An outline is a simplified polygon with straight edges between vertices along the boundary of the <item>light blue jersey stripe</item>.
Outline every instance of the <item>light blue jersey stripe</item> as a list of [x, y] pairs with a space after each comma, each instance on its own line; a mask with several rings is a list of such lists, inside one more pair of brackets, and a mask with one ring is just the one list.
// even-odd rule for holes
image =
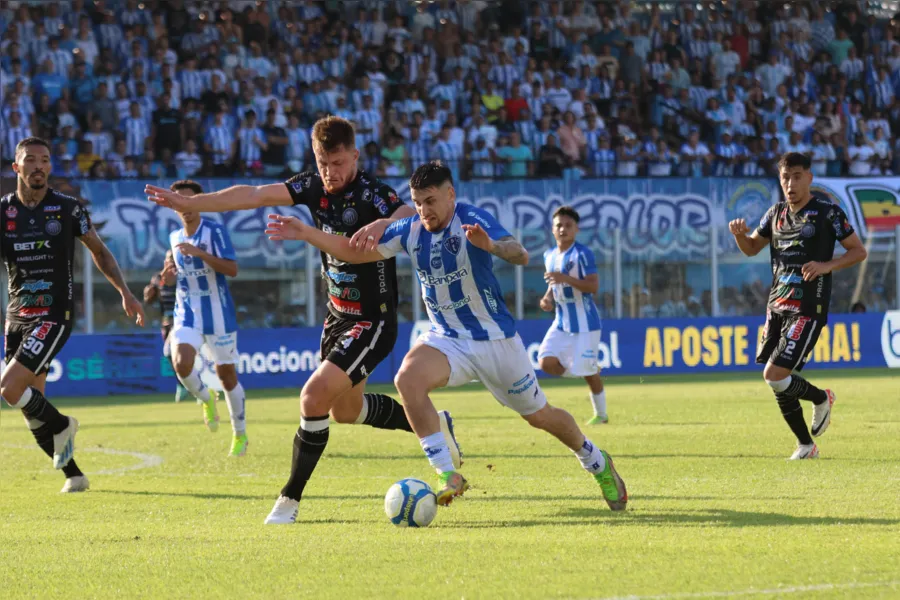
[[[570, 333], [576, 333], [600, 330], [602, 325], [599, 312], [593, 298], [593, 294], [584, 293], [567, 284], [556, 284], [551, 287], [556, 305], [554, 327]], [[597, 273], [593, 252], [585, 246], [576, 242], [562, 254], [557, 247], [547, 250], [544, 255], [546, 272], [560, 272], [578, 279], [584, 279], [589, 275]]]

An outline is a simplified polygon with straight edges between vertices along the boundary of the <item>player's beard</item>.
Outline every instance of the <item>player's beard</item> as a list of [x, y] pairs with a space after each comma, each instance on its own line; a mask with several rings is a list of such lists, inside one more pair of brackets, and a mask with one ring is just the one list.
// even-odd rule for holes
[[41, 173], [43, 177], [43, 181], [40, 183], [34, 183], [33, 178], [34, 173], [29, 175], [27, 184], [30, 189], [36, 191], [42, 190], [46, 187], [47, 183], [47, 177], [45, 174]]

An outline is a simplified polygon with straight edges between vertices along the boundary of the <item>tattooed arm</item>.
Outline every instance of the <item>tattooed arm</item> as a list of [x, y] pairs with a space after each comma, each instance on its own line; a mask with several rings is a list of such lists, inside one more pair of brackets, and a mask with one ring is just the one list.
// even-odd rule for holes
[[493, 242], [489, 252], [495, 256], [516, 265], [528, 265], [529, 256], [527, 251], [518, 240], [511, 236], [507, 236]]

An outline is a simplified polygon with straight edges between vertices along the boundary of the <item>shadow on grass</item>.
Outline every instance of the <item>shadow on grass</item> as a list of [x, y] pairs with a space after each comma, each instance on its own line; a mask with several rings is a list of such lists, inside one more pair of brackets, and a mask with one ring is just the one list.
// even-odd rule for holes
[[[203, 499], [218, 500], [268, 500], [273, 501], [277, 498], [277, 494], [267, 494], [263, 495], [193, 492], [180, 492], [100, 489], [91, 491], [91, 495], [97, 493], [114, 495], [155, 496], [178, 497]], [[359, 494], [355, 495], [340, 495], [326, 496], [304, 495], [304, 500], [383, 500], [383, 496], [375, 494]]]
[[851, 525], [895, 527], [900, 524], [900, 519], [857, 517], [801, 516], [769, 512], [740, 511], [724, 509], [703, 509], [694, 511], [644, 512], [634, 509], [615, 513], [602, 506], [596, 509], [572, 508], [559, 512], [554, 518], [538, 519], [506, 520], [495, 522], [474, 521], [439, 523], [439, 528], [496, 528], [517, 527], [521, 528], [550, 526], [555, 527], [601, 525], [618, 527], [673, 526], [696, 527], [694, 526], [743, 528], [750, 527], [811, 526], [834, 526]]

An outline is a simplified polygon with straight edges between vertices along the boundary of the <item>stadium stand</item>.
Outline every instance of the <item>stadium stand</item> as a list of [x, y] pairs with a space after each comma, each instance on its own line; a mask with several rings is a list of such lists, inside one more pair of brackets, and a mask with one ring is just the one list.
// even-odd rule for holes
[[55, 140], [58, 173], [87, 178], [121, 178], [254, 175], [277, 176], [311, 165], [307, 128], [326, 112], [346, 116], [357, 124], [365, 168], [383, 175], [403, 175], [428, 157], [451, 162], [460, 178], [728, 176], [771, 176], [775, 157], [787, 150], [810, 152], [818, 175], [843, 176], [889, 175], [899, 169], [896, 134], [900, 117], [900, 42], [886, 2], [642, 2], [328, 1], [73, 0], [69, 3], [0, 0], [0, 68], [2, 156], [6, 171], [16, 142], [31, 133]]

